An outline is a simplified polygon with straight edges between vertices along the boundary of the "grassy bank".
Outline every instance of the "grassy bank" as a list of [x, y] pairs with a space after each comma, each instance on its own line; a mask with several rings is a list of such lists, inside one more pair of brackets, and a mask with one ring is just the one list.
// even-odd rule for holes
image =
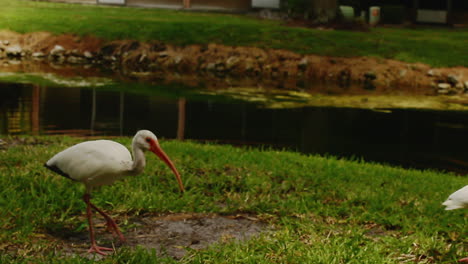
[[157, 40], [178, 45], [216, 43], [234, 46], [254, 46], [264, 48], [286, 49], [303, 54], [314, 54], [336, 56], [375, 56], [413, 62], [421, 62], [436, 66], [468, 66], [466, 51], [468, 44], [468, 30], [464, 29], [435, 28], [425, 29], [377, 28], [367, 32], [357, 32], [289, 27], [278, 21], [267, 21], [239, 15], [212, 14], [165, 10], [78, 5], [15, 0], [0, 0], [2, 11], [0, 15], [0, 28], [20, 32], [48, 31], [58, 34], [71, 33], [81, 35], [94, 35], [108, 40], [123, 39], [134, 39], [142, 41]]
[[[271, 231], [242, 243], [224, 242], [202, 251], [193, 251], [179, 262], [185, 263], [400, 263], [405, 260], [421, 263], [454, 263], [456, 259], [467, 254], [464, 247], [467, 241], [466, 220], [464, 210], [444, 211], [441, 204], [451, 192], [465, 185], [466, 178], [430, 171], [407, 170], [375, 164], [268, 150], [249, 150], [229, 146], [203, 145], [190, 142], [162, 141], [162, 146], [176, 164], [182, 175], [187, 191], [183, 196], [179, 196], [173, 175], [155, 157], [149, 156], [148, 166], [142, 176], [128, 178], [93, 193], [95, 203], [121, 220], [123, 215], [136, 215], [143, 212], [169, 213], [174, 212], [215, 213], [229, 215], [248, 213], [265, 221], [273, 227]], [[81, 198], [83, 187], [44, 169], [41, 164], [56, 152], [80, 140], [58, 137], [27, 137], [18, 139], [2, 138], [8, 143], [0, 146], [0, 253], [0, 263], [90, 263], [94, 261], [78, 257], [60, 256], [60, 250], [54, 251], [54, 240], [49, 233], [50, 229], [70, 228], [78, 233], [86, 234], [86, 228], [83, 224], [85, 208]], [[101, 263], [156, 263], [159, 257], [145, 250], [130, 250], [124, 247]], [[130, 138], [119, 138], [120, 142], [129, 145]], [[162, 259], [166, 263], [178, 262], [171, 259]], [[123, 222], [123, 229], [130, 228]]]

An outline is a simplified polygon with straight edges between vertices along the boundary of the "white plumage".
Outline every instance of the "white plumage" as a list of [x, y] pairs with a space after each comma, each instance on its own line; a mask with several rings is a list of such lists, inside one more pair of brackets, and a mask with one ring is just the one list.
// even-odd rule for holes
[[468, 208], [468, 185], [451, 194], [448, 198], [442, 205], [446, 206], [445, 210], [451, 210], [464, 208]]
[[71, 179], [82, 182], [89, 188], [96, 186], [112, 184], [116, 180], [124, 176], [126, 171], [130, 171], [133, 162], [130, 152], [122, 145], [116, 142], [108, 140], [91, 141], [83, 142], [66, 149], [52, 157], [46, 164], [51, 167], [55, 166], [61, 170], [64, 174], [68, 175]]
[[[468, 208], [468, 185], [451, 194], [446, 201], [441, 204], [445, 206], [446, 206], [445, 210], [451, 210], [464, 208]], [[458, 261], [460, 263], [468, 263], [468, 257], [464, 258], [463, 258]]]
[[126, 241], [114, 220], [109, 216], [90, 202], [90, 194], [93, 187], [112, 184], [115, 181], [124, 176], [131, 175], [136, 175], [142, 172], [146, 163], [144, 152], [149, 151], [154, 153], [169, 166], [174, 173], [178, 182], [180, 189], [183, 193], [184, 189], [180, 175], [170, 159], [161, 148], [156, 137], [151, 131], [145, 130], [140, 130], [134, 137], [132, 142], [133, 160], [131, 155], [127, 148], [116, 142], [108, 140], [99, 140], [83, 142], [70, 147], [58, 153], [45, 163], [45, 167], [59, 174], [76, 181], [84, 183], [86, 187], [86, 192], [83, 197], [83, 199], [87, 205], [87, 214], [89, 225], [91, 245], [89, 252], [95, 252], [99, 254], [106, 255], [103, 251], [110, 251], [113, 249], [97, 246], [94, 236], [94, 231], [92, 221], [92, 215], [91, 208], [100, 213], [107, 221], [108, 228], [112, 230], [119, 237], [121, 241]]

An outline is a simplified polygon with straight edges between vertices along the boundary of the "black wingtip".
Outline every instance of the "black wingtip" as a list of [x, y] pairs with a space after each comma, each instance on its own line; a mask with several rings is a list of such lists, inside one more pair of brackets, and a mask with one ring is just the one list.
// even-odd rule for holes
[[50, 166], [46, 163], [44, 163], [44, 167], [45, 167], [50, 170], [56, 173], [69, 179], [73, 180], [69, 175], [61, 170], [56, 166]]

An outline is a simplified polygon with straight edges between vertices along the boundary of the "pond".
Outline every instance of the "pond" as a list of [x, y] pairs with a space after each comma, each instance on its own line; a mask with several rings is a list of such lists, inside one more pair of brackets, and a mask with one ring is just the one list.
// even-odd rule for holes
[[[319, 154], [381, 162], [395, 165], [422, 169], [429, 168], [466, 173], [468, 166], [468, 111], [450, 111], [391, 109], [377, 111], [369, 109], [309, 106], [285, 108], [270, 108], [255, 100], [247, 101], [225, 96], [217, 96], [212, 93], [201, 93], [182, 87], [167, 87], [154, 84], [133, 84], [141, 91], [151, 90], [156, 92], [140, 92], [118, 89], [59, 87], [5, 82], [0, 84], [0, 135], [35, 134], [63, 134], [81, 136], [131, 136], [139, 129], [151, 129], [158, 137], [168, 139], [185, 139], [261, 147], [265, 146], [302, 152], [309, 154]], [[283, 101], [292, 99], [281, 97]]]

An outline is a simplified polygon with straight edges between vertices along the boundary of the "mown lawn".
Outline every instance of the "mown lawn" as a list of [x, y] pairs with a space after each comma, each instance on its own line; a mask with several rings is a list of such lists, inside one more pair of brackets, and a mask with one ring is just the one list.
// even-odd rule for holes
[[[208, 145], [191, 142], [162, 141], [162, 146], [181, 172], [187, 191], [180, 197], [174, 177], [168, 169], [152, 155], [148, 155], [148, 165], [143, 175], [127, 178], [111, 186], [104, 187], [94, 193], [94, 202], [112, 215], [124, 214], [135, 215], [141, 212], [169, 213], [174, 212], [193, 212], [229, 215], [248, 213], [262, 219], [272, 227], [271, 231], [242, 243], [224, 242], [204, 250], [191, 252], [179, 263], [399, 263], [406, 261], [413, 263], [455, 263], [457, 259], [466, 255], [467, 219], [463, 210], [445, 211], [441, 204], [449, 194], [466, 184], [465, 177], [431, 171], [408, 170], [363, 162], [343, 160], [330, 157], [308, 156], [290, 152], [239, 148], [223, 145]], [[52, 226], [59, 229], [63, 225], [86, 233], [83, 221], [85, 207], [81, 199], [83, 187], [43, 168], [42, 164], [55, 153], [81, 140], [73, 138], [55, 136], [51, 137], [22, 137], [18, 139], [2, 137], [4, 141], [18, 144], [0, 144], [0, 263], [92, 263], [89, 259], [62, 255], [46, 237], [46, 231]], [[123, 246], [114, 255], [104, 258], [100, 263], [177, 263], [175, 259], [158, 257], [154, 252], [141, 249], [131, 250]], [[131, 138], [117, 138], [121, 142], [129, 146]]]
[[257, 19], [250, 16], [178, 11], [122, 7], [92, 6], [19, 0], [0, 0], [1, 9], [0, 16], [0, 28], [20, 32], [48, 31], [58, 34], [71, 33], [81, 35], [94, 35], [108, 40], [123, 39], [134, 39], [142, 41], [157, 40], [178, 45], [217, 43], [234, 46], [252, 46], [264, 48], [286, 49], [303, 54], [314, 54], [336, 56], [372, 56], [395, 59], [410, 62], [421, 62], [436, 66], [468, 66], [468, 57], [465, 50], [468, 45], [468, 29], [430, 28], [407, 29], [403, 28], [376, 28], [368, 32], [356, 32], [337, 30], [322, 30], [309, 28], [289, 27], [278, 21], [270, 21]]

